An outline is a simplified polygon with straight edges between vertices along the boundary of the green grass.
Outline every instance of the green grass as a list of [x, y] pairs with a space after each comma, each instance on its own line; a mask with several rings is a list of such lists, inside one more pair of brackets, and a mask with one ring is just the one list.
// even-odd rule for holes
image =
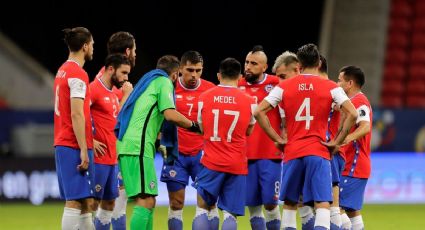
[[[60, 229], [63, 203], [47, 203], [40, 206], [34, 206], [29, 204], [19, 203], [7, 204], [4, 203], [0, 205], [0, 229], [15, 230], [41, 230]], [[410, 230], [421, 230], [425, 229], [425, 205], [365, 205], [364, 209], [362, 213], [366, 229], [377, 230], [385, 229], [386, 230], [399, 230], [403, 229]], [[162, 206], [155, 208], [154, 229], [163, 230], [167, 230], [167, 207]], [[191, 223], [195, 210], [194, 206], [185, 207], [184, 214], [184, 229], [191, 229]], [[238, 218], [238, 229], [250, 229], [247, 216]], [[131, 214], [132, 206], [129, 205], [127, 214]]]

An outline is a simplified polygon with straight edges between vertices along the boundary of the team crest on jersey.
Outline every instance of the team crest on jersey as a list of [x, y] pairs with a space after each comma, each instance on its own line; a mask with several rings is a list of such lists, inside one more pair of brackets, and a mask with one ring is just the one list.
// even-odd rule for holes
[[249, 89], [251, 89], [251, 92], [257, 92], [259, 88], [253, 87]]
[[240, 86], [239, 89], [243, 91], [247, 90], [246, 89], [246, 87], [244, 86]]
[[273, 85], [271, 84], [267, 84], [264, 88], [267, 93], [268, 93], [273, 89]]
[[153, 189], [155, 188], [155, 183], [156, 182], [152, 181], [150, 183], [150, 188]]
[[95, 187], [95, 191], [98, 192], [100, 192], [102, 188], [100, 184], [97, 184]]
[[174, 170], [170, 170], [169, 173], [170, 176], [174, 178], [177, 174], [178, 173]]
[[106, 103], [110, 103], [111, 101], [109, 97], [104, 97], [105, 104]]
[[190, 101], [194, 99], [196, 97], [192, 96], [187, 96], [186, 99]]

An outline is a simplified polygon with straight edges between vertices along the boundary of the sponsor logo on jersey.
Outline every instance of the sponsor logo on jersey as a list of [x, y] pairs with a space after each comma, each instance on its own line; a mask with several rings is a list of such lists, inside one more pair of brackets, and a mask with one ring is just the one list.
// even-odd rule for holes
[[194, 99], [196, 97], [192, 96], [187, 96], [186, 99], [190, 101]]

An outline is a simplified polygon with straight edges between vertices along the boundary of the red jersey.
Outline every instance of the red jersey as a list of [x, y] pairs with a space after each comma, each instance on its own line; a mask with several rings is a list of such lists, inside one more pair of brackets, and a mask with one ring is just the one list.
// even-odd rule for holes
[[95, 163], [108, 165], [112, 165], [117, 164], [116, 143], [116, 138], [114, 132], [114, 128], [116, 124], [116, 119], [118, 115], [119, 111], [119, 103], [118, 98], [113, 91], [108, 89], [99, 78], [95, 78], [93, 82], [90, 84], [91, 100], [91, 111], [93, 119], [94, 129], [94, 133], [93, 138], [96, 140], [106, 144], [105, 155], [98, 157], [94, 158]]
[[[204, 148], [204, 154], [200, 162], [209, 169], [221, 172], [246, 175], [248, 171], [246, 152], [246, 132], [250, 124], [254, 124], [255, 120], [253, 116], [253, 111], [256, 106], [255, 100], [235, 87], [225, 86], [219, 85], [201, 94], [199, 98], [198, 117], [198, 122], [202, 125], [204, 134], [203, 137], [205, 143]], [[201, 121], [207, 121], [204, 123]]]
[[[122, 90], [119, 89], [114, 86], [113, 87], [112, 89], [113, 91], [116, 95], [118, 98], [120, 102], [123, 96], [123, 94]], [[105, 70], [105, 66], [104, 68], [103, 66], [96, 76], [95, 79], [97, 79], [103, 76]]]
[[328, 128], [328, 120], [333, 101], [339, 106], [348, 99], [342, 88], [337, 86], [335, 82], [325, 79], [323, 79], [318, 76], [305, 74], [294, 77], [281, 82], [265, 99], [275, 108], [279, 104], [285, 112], [288, 141], [284, 150], [284, 161], [286, 162], [293, 159], [311, 155], [319, 156], [324, 158], [330, 160], [330, 154], [326, 146], [320, 143], [326, 140], [326, 132]]
[[[345, 145], [342, 150], [345, 154], [346, 160], [345, 168], [342, 175], [354, 177], [359, 178], [369, 178], [371, 170], [370, 154], [371, 150], [370, 146], [371, 138], [371, 129], [368, 134], [361, 138]], [[350, 133], [352, 133], [358, 126], [361, 121], [365, 121], [370, 122], [370, 127], [372, 127], [372, 123], [373, 119], [372, 114], [372, 109], [368, 100], [366, 96], [362, 93], [358, 93], [350, 99], [356, 109], [358, 113], [358, 117], [356, 121], [356, 125], [351, 129]]]
[[[247, 155], [248, 159], [282, 159], [282, 152], [275, 146], [274, 142], [270, 139], [262, 128], [256, 123], [252, 134], [247, 138]], [[249, 83], [243, 78], [239, 81], [238, 85], [240, 89], [255, 99], [257, 104], [263, 100], [270, 92], [280, 81], [278, 77], [276, 76], [265, 74], [264, 78], [261, 82], [254, 84]], [[267, 114], [271, 124], [275, 131], [280, 134], [281, 120], [278, 108], [275, 108], [270, 111]]]
[[[192, 89], [185, 88], [182, 83], [180, 77], [177, 82], [175, 91], [176, 95], [176, 109], [182, 114], [189, 119], [195, 121], [197, 120], [198, 108], [198, 99], [200, 94], [211, 88], [215, 87], [214, 83], [201, 79], [200, 78], [199, 84], [196, 88]], [[184, 155], [188, 155], [193, 156], [197, 154], [203, 147], [203, 140], [202, 136], [196, 133], [188, 131], [189, 130], [179, 127], [178, 128], [178, 132], [179, 152]]]
[[71, 112], [71, 98], [84, 98], [85, 131], [86, 139], [88, 150], [93, 148], [91, 117], [90, 112], [90, 91], [88, 87], [89, 83], [89, 79], [87, 73], [74, 61], [68, 60], [60, 67], [56, 75], [54, 83], [55, 106], [54, 117], [54, 146], [65, 146], [73, 148], [80, 149], [72, 127]]
[[[339, 127], [340, 123], [340, 111], [336, 109], [337, 107], [336, 105], [332, 105], [332, 109], [329, 116], [328, 126], [327, 141], [333, 140], [335, 139], [338, 132]], [[339, 151], [338, 153], [344, 160], [345, 161], [346, 160], [345, 155], [342, 151]]]

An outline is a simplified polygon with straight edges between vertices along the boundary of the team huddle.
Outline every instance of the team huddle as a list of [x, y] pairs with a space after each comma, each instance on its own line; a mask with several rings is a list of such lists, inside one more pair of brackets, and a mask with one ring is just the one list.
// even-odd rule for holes
[[[135, 202], [129, 226], [133, 229], [153, 229], [154, 210], [158, 193], [158, 178], [155, 171], [154, 159], [157, 152], [161, 153], [164, 160], [160, 180], [166, 184], [169, 198], [168, 229], [183, 230], [183, 212], [186, 186], [194, 186], [197, 191], [196, 214], [192, 221], [192, 229], [219, 230], [219, 209], [223, 212], [222, 229], [237, 229], [237, 216], [245, 216], [245, 207], [249, 209], [251, 229], [256, 230], [297, 229], [296, 213], [298, 209], [303, 229], [365, 229], [361, 213], [365, 188], [370, 174], [370, 144], [372, 121], [372, 111], [369, 101], [361, 91], [365, 78], [362, 70], [355, 66], [346, 66], [340, 69], [337, 84], [327, 78], [327, 61], [313, 44], [307, 44], [299, 48], [296, 54], [286, 51], [276, 58], [273, 68], [274, 75], [267, 74], [267, 56], [261, 46], [255, 46], [247, 55], [243, 66], [235, 58], [227, 58], [221, 61], [217, 75], [219, 86], [201, 78], [204, 62], [198, 51], [186, 51], [180, 59], [170, 54], [160, 58], [155, 69], [147, 73], [133, 86], [128, 80], [128, 75], [135, 64], [136, 46], [134, 37], [129, 32], [117, 32], [110, 36], [105, 64], [91, 83], [82, 65], [93, 58], [93, 37], [87, 28], [78, 27], [64, 30], [66, 43], [69, 49], [69, 58], [59, 69], [55, 79], [54, 139], [56, 166], [61, 196], [66, 201], [62, 219], [62, 229], [126, 229], [126, 209], [127, 199]], [[284, 202], [282, 215], [278, 204], [279, 200]], [[189, 185], [189, 177], [195, 182]]]

